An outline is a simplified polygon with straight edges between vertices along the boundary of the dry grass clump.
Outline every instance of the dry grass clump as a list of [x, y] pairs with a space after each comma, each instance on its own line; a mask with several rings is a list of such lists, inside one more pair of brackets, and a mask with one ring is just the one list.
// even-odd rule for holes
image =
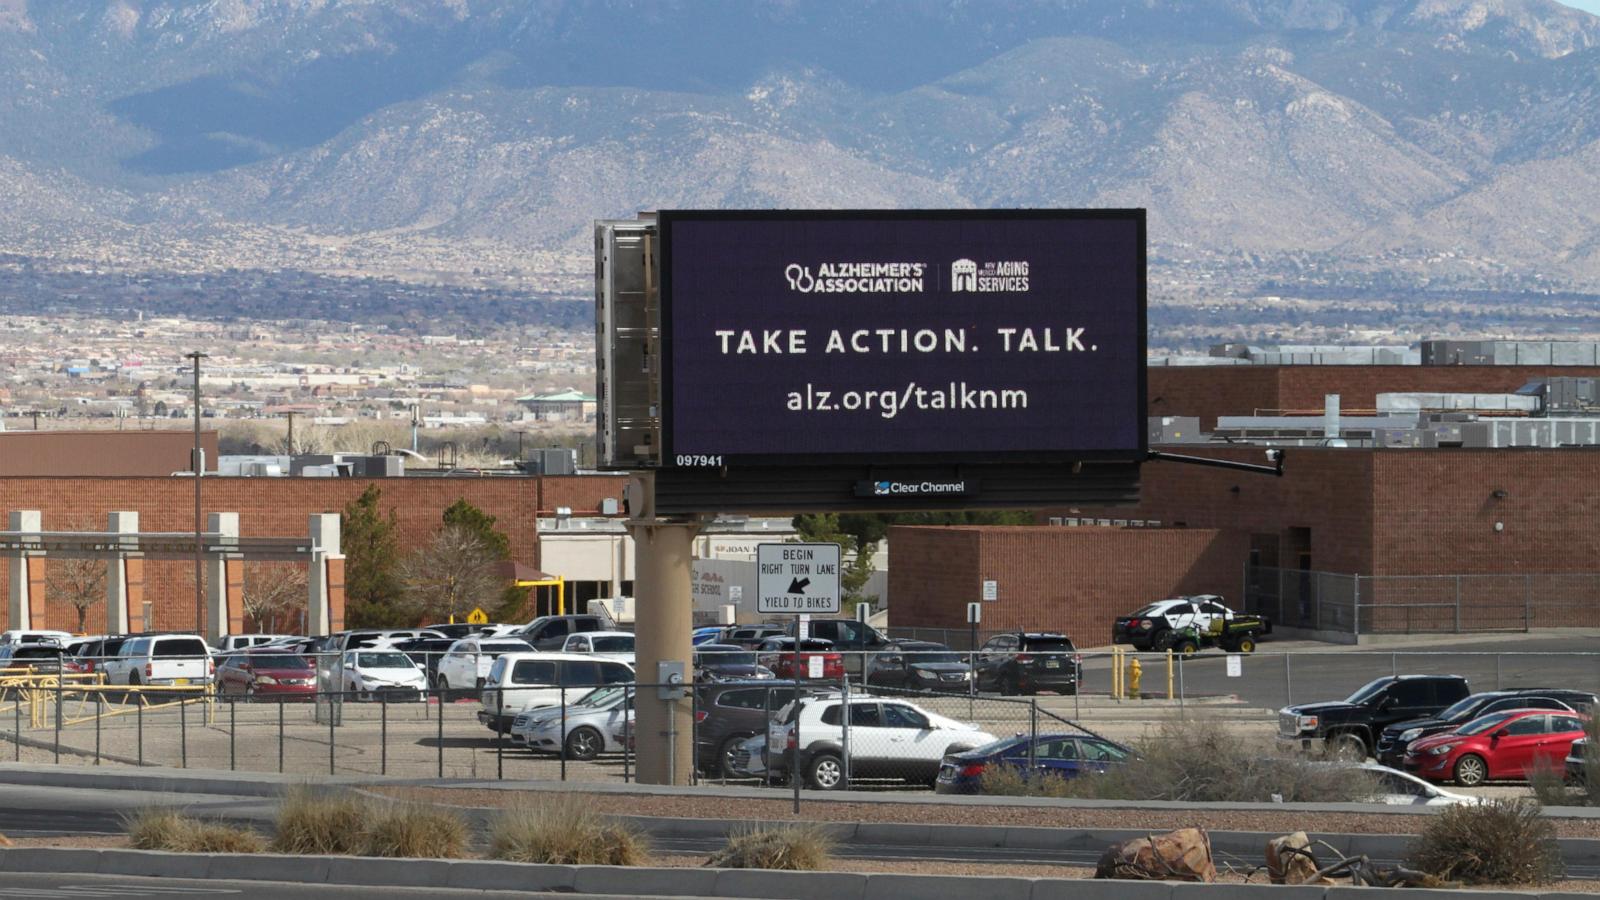
[[1483, 803], [1448, 807], [1432, 818], [1410, 853], [1409, 863], [1416, 868], [1445, 880], [1490, 885], [1537, 885], [1555, 881], [1563, 869], [1553, 824], [1541, 816], [1540, 807], [1531, 801], [1496, 799]]
[[130, 845], [136, 849], [189, 853], [257, 853], [265, 849], [267, 842], [258, 834], [248, 828], [192, 818], [170, 809], [145, 809], [128, 818], [126, 822]]
[[499, 860], [545, 864], [636, 866], [646, 864], [649, 850], [646, 838], [633, 829], [609, 821], [578, 797], [552, 794], [542, 796], [533, 803], [507, 810], [490, 824], [490, 857]]
[[814, 823], [757, 828], [730, 835], [726, 847], [711, 856], [706, 865], [712, 867], [725, 868], [815, 871], [827, 869], [830, 865], [836, 841], [824, 827]]
[[1536, 760], [1527, 770], [1527, 779], [1531, 790], [1538, 803], [1542, 806], [1587, 805], [1582, 797], [1575, 798], [1565, 775], [1564, 766], [1542, 758]]
[[276, 834], [271, 846], [274, 851], [282, 853], [322, 855], [335, 854], [360, 854], [367, 843], [365, 830], [376, 814], [371, 802], [351, 792], [345, 791], [323, 793], [304, 786], [296, 786], [287, 792], [280, 806]]
[[362, 855], [395, 858], [459, 858], [465, 856], [470, 838], [470, 830], [466, 822], [455, 813], [418, 803], [391, 803], [376, 807], [364, 830], [365, 840]]
[[1376, 794], [1376, 779], [1360, 769], [1281, 755], [1270, 743], [1242, 738], [1214, 720], [1171, 718], [1162, 723], [1157, 734], [1134, 744], [1135, 757], [1102, 773], [1069, 778], [1050, 775], [1028, 778], [1019, 773], [985, 772], [983, 785], [986, 791], [993, 780], [1000, 793], [1013, 792], [1018, 795], [1125, 800], [1168, 800], [1186, 802], [1361, 802]]
[[1076, 796], [1068, 778], [1042, 772], [1032, 777], [1025, 777], [1022, 771], [1010, 765], [988, 765], [980, 776], [981, 794], [1001, 796], [1029, 796], [1062, 798]]

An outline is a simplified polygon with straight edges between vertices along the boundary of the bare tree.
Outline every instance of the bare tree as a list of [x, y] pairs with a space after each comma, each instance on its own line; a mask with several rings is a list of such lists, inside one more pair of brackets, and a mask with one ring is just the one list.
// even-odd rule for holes
[[[106, 599], [108, 564], [105, 559], [84, 558], [48, 559], [47, 590], [49, 595], [61, 598], [73, 606], [77, 613], [77, 633], [85, 633], [89, 609]], [[93, 530], [75, 528], [72, 530]]]
[[496, 602], [506, 584], [496, 570], [499, 561], [492, 550], [477, 534], [462, 526], [445, 526], [436, 532], [427, 544], [416, 551], [401, 564], [401, 577], [406, 598], [417, 617], [441, 621], [449, 617], [463, 617], [475, 607]]
[[276, 630], [280, 614], [292, 617], [294, 612], [305, 607], [308, 597], [307, 572], [304, 564], [289, 562], [247, 562], [244, 568], [241, 601], [246, 616], [255, 623], [257, 629]]

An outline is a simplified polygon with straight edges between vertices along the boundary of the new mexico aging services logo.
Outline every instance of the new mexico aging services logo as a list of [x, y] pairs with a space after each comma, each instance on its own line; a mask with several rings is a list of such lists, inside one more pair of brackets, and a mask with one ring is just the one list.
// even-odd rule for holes
[[992, 261], [981, 264], [971, 259], [962, 258], [951, 263], [951, 292], [993, 293], [998, 292], [1024, 293], [1029, 291], [1029, 262], [1024, 260]]

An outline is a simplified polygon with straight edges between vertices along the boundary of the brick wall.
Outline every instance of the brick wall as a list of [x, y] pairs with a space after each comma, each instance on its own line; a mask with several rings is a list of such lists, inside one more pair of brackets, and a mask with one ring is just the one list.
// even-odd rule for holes
[[[390, 479], [261, 478], [208, 478], [203, 482], [203, 512], [239, 512], [241, 533], [250, 536], [302, 536], [308, 533], [308, 516], [318, 513], [339, 513], [371, 483], [381, 487], [380, 509], [394, 509], [402, 550], [420, 546], [439, 524], [442, 511], [461, 497], [497, 518], [497, 526], [509, 536], [513, 559], [539, 566], [537, 518], [551, 515], [557, 507], [570, 507], [576, 515], [596, 515], [603, 497], [621, 498], [623, 478], [608, 476], [554, 476], [543, 478], [449, 478], [413, 477]], [[142, 531], [184, 532], [193, 529], [193, 485], [188, 478], [0, 478], [0, 510], [40, 509], [45, 531], [83, 527], [104, 531], [109, 511], [138, 511]], [[146, 599], [155, 602], [156, 628], [188, 628], [193, 626], [193, 583], [191, 562], [151, 560], [146, 563]], [[53, 599], [46, 608], [50, 623], [76, 624], [76, 611], [67, 603]], [[103, 602], [89, 611], [88, 627], [92, 632], [104, 626]], [[0, 558], [0, 577], [7, 577], [8, 562]], [[8, 623], [8, 611], [0, 605], [0, 623]]]
[[964, 628], [967, 603], [980, 599], [983, 580], [997, 580], [999, 601], [985, 604], [982, 630], [1060, 630], [1074, 637], [1081, 647], [1108, 644], [1111, 620], [1153, 600], [1184, 593], [1238, 594], [1242, 576], [1240, 562], [1249, 544], [1242, 535], [1211, 529], [980, 527], [895, 527], [890, 530], [892, 626]]

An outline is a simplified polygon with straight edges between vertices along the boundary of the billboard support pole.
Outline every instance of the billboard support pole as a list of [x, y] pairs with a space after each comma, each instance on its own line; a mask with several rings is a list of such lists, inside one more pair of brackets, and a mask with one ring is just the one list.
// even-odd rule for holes
[[[635, 546], [636, 598], [636, 669], [641, 680], [655, 680], [663, 662], [678, 663], [681, 672], [688, 672], [692, 649], [692, 547], [700, 525], [696, 519], [658, 518], [654, 515], [654, 476], [650, 473], [635, 473], [628, 483], [629, 527]], [[666, 701], [636, 704], [637, 781], [644, 784], [689, 785], [695, 761], [692, 704]]]

